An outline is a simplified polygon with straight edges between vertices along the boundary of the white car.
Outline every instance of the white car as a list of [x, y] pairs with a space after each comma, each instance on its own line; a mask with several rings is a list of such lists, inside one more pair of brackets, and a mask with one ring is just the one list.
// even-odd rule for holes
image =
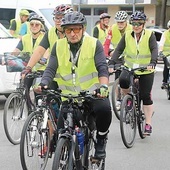
[[19, 81], [20, 76], [20, 72], [8, 72], [7, 70], [7, 66], [5, 65], [3, 65], [4, 59], [4, 53], [8, 52], [12, 52], [15, 48], [17, 45], [19, 41], [19, 39], [15, 38], [12, 37], [7, 29], [0, 23], [0, 58], [1, 62], [0, 67], [0, 95], [4, 95], [7, 96], [16, 89], [16, 85]]

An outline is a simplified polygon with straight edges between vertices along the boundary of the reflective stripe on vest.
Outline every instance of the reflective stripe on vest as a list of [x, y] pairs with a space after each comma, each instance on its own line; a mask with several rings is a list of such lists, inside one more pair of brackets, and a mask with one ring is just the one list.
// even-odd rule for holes
[[[151, 35], [152, 31], [148, 30], [143, 30], [145, 31], [142, 37], [141, 37], [142, 39], [138, 42], [138, 46], [136, 45], [135, 38], [131, 35], [132, 31], [130, 31], [126, 32], [125, 36], [125, 40], [126, 46], [124, 51], [125, 53], [124, 62], [125, 60], [125, 65], [130, 68], [140, 67], [143, 66], [147, 66], [150, 62], [151, 58], [151, 54], [149, 46], [149, 39]], [[143, 71], [145, 72], [136, 71], [135, 73], [140, 75], [144, 74], [153, 73], [150, 71]]]
[[99, 85], [98, 74], [95, 65], [94, 57], [96, 48], [96, 43], [97, 39], [89, 36], [84, 36], [82, 45], [81, 47], [77, 65], [79, 66], [77, 68], [75, 65], [75, 69], [76, 81], [74, 86], [73, 82], [72, 69], [72, 64], [70, 61], [70, 52], [68, 44], [66, 38], [60, 39], [57, 42], [56, 48], [58, 60], [58, 67], [55, 78], [55, 81], [57, 81], [59, 86], [63, 91], [63, 93], [69, 94], [70, 93], [76, 93], [80, 91], [81, 90], [92, 90], [96, 89]]
[[50, 53], [51, 51], [53, 46], [58, 39], [58, 37], [56, 33], [56, 27], [53, 27], [49, 29], [48, 34], [48, 40], [50, 44], [49, 51], [50, 49]]
[[[111, 42], [114, 48], [114, 50], [117, 46], [119, 42], [122, 37], [122, 36], [118, 28], [118, 25], [117, 24], [113, 24], [112, 29], [112, 37]], [[132, 26], [131, 25], [127, 23], [127, 25], [125, 31], [126, 32], [130, 30], [132, 30]]]

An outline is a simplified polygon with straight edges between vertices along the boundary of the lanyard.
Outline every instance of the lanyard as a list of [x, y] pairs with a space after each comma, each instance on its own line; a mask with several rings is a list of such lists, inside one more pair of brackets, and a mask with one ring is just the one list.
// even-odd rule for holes
[[[81, 46], [77, 52], [74, 58], [72, 51], [70, 50], [70, 56], [71, 56], [72, 68], [71, 68], [71, 71], [72, 71], [72, 81], [74, 86], [76, 84], [76, 74], [75, 74], [75, 67], [76, 67], [76, 64], [78, 60], [78, 58], [80, 53]], [[70, 49], [70, 48], [69, 49]]]

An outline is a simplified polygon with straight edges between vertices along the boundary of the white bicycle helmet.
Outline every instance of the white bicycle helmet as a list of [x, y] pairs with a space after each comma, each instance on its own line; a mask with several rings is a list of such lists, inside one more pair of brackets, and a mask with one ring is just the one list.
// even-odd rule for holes
[[116, 22], [125, 22], [128, 18], [128, 14], [124, 11], [119, 11], [115, 14], [115, 18]]
[[167, 28], [170, 28], [170, 19], [167, 24]]

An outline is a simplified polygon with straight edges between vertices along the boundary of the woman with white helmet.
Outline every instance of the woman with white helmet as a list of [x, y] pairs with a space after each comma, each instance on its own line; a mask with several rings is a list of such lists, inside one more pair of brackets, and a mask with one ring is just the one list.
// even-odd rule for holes
[[[121, 38], [127, 30], [132, 30], [132, 28], [130, 24], [128, 22], [128, 14], [124, 11], [118, 11], [115, 15], [115, 21], [116, 23], [112, 25], [111, 29], [109, 30], [108, 35], [105, 41], [104, 45], [105, 55], [107, 56], [111, 56], [112, 53], [111, 53], [117, 46]], [[114, 49], [110, 49], [110, 42], [113, 46], [113, 48]]]
[[[166, 55], [170, 54], [170, 19], [167, 24], [167, 28], [169, 28], [162, 34], [159, 46], [159, 56], [168, 56]], [[167, 66], [168, 62], [167, 64], [167, 58], [163, 58], [164, 64], [163, 77], [162, 84], [161, 88], [164, 89], [167, 87], [167, 81], [169, 77], [169, 70]]]

